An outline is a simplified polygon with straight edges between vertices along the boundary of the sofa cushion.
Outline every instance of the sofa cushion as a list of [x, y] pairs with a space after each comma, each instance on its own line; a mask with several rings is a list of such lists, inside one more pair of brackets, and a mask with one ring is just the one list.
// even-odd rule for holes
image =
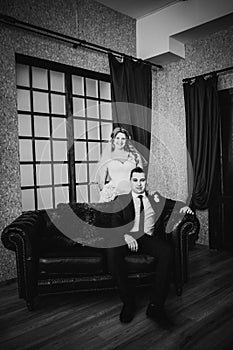
[[45, 245], [43, 251], [41, 251], [40, 256], [43, 257], [67, 257], [84, 256], [82, 257], [89, 256], [101, 256], [103, 255], [100, 249], [90, 247], [79, 244], [74, 242], [72, 246], [67, 246], [63, 245], [54, 247], [54, 246], [49, 245]]
[[80, 274], [97, 273], [103, 273], [105, 264], [105, 257], [101, 251], [93, 248], [85, 247], [77, 247], [73, 246], [63, 250], [59, 249], [55, 250], [56, 249], [50, 250], [48, 249], [43, 252], [39, 259], [39, 269], [42, 275], [49, 274], [69, 274], [76, 275]]
[[146, 254], [139, 254], [129, 253], [125, 258], [127, 265], [128, 271], [129, 273], [154, 272], [155, 270], [156, 259], [153, 257]]

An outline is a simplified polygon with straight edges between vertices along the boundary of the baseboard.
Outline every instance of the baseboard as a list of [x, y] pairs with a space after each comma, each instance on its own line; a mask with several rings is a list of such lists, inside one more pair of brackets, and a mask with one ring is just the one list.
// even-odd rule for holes
[[0, 287], [3, 286], [17, 282], [17, 278], [13, 278], [8, 280], [2, 281], [0, 281]]

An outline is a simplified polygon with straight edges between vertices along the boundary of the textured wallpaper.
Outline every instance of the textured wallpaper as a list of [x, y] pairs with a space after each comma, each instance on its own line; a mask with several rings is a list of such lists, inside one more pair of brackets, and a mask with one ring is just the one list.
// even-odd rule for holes
[[[233, 64], [232, 54], [233, 50], [233, 27], [196, 41], [186, 46], [186, 59], [166, 66], [157, 73], [153, 71], [153, 111], [151, 160], [149, 172], [149, 181], [151, 189], [159, 190], [163, 194], [172, 198], [186, 200], [187, 193], [185, 132], [185, 123], [182, 79], [188, 77], [229, 66]], [[107, 55], [80, 48], [74, 49], [69, 45], [37, 35], [30, 34], [25, 31], [18, 30], [5, 26], [0, 26], [0, 60], [1, 68], [0, 79], [1, 99], [0, 155], [0, 231], [21, 213], [21, 201], [19, 168], [17, 115], [15, 73], [15, 52], [61, 63], [105, 73], [109, 73]], [[131, 55], [135, 55], [136, 49], [136, 29], [135, 20], [107, 8], [91, 0], [10, 0], [0, 0], [1, 13], [9, 15], [30, 23], [85, 40]], [[15, 255], [4, 248], [0, 242], [0, 282], [16, 277]], [[200, 242], [204, 244], [208, 243], [208, 212], [198, 213], [201, 223], [201, 233]], [[219, 89], [233, 87], [233, 75], [229, 73], [220, 76]]]
[[[109, 73], [108, 60], [107, 55], [84, 49], [73, 49], [71, 45], [16, 29], [0, 25], [0, 61], [1, 69], [0, 80], [1, 98], [0, 113], [1, 117], [0, 138], [0, 172], [1, 176], [0, 187], [0, 232], [21, 213], [21, 200], [18, 143], [18, 135], [15, 66], [15, 53], [18, 53], [104, 73]], [[1, 13], [12, 16], [20, 20], [71, 36], [87, 40], [130, 55], [135, 55], [136, 49], [136, 31], [135, 20], [116, 12], [93, 1], [57, 0], [14, 0], [8, 1], [0, 0]], [[15, 255], [0, 244], [0, 281], [16, 277]]]
[[[167, 196], [185, 201], [187, 197], [187, 179], [186, 168], [187, 156], [185, 141], [186, 137], [185, 120], [185, 115], [182, 79], [221, 69], [226, 67], [233, 66], [233, 26], [218, 32], [201, 39], [192, 42], [186, 45], [186, 50], [185, 59], [181, 59], [174, 63], [164, 66], [164, 69], [159, 71], [157, 76], [154, 72], [153, 91], [153, 116], [152, 125], [153, 135], [159, 135], [159, 137], [152, 137], [151, 164], [149, 171], [149, 179], [152, 189], [157, 189]], [[201, 211], [197, 213], [201, 223], [201, 229], [199, 242], [203, 244], [208, 244], [208, 211]], [[228, 72], [220, 74], [218, 86], [219, 90], [233, 87], [233, 70]]]

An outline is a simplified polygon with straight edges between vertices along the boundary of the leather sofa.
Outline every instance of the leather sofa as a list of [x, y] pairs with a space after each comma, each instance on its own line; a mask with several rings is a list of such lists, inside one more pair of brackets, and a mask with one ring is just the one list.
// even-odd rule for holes
[[[33, 310], [35, 297], [41, 294], [72, 291], [76, 290], [83, 291], [115, 288], [115, 284], [108, 270], [105, 247], [109, 245], [109, 233], [111, 229], [111, 203], [99, 203], [95, 204], [79, 203], [59, 204], [56, 209], [46, 210], [38, 210], [25, 212], [3, 230], [1, 239], [5, 247], [15, 252], [17, 265], [17, 276], [19, 297], [25, 299], [29, 310]], [[195, 243], [198, 237], [199, 227], [199, 221], [195, 215], [188, 215], [182, 216], [169, 209], [159, 218], [160, 222], [156, 234], [162, 239], [168, 240], [174, 247], [175, 252], [173, 278], [177, 295], [181, 295], [183, 286], [188, 279], [188, 251]], [[150, 256], [134, 254], [130, 252], [126, 258], [129, 275], [135, 282], [136, 287], [149, 285], [154, 273], [154, 265], [156, 261]]]

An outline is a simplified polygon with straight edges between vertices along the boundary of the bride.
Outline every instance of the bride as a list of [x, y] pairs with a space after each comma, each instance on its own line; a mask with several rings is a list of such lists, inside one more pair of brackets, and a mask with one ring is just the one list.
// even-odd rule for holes
[[136, 149], [132, 144], [130, 140], [131, 138], [127, 130], [121, 127], [116, 127], [113, 131], [111, 135], [111, 140], [105, 147], [102, 153], [100, 161], [98, 165], [97, 174], [97, 181], [100, 191], [100, 202], [107, 202], [113, 200], [116, 196], [120, 194], [124, 194], [130, 192], [130, 176], [131, 170], [137, 166], [143, 167], [143, 160], [139, 153]]

